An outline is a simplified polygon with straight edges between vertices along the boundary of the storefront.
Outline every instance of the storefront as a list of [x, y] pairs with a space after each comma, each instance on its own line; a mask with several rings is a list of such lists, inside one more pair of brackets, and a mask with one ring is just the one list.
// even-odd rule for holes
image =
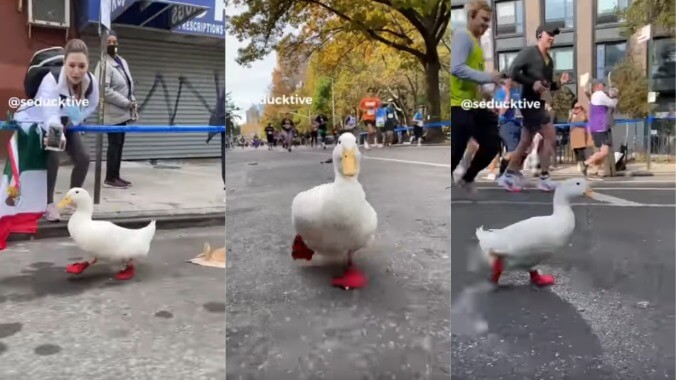
[[[119, 54], [128, 61], [135, 86], [135, 95], [141, 109], [137, 125], [208, 125], [211, 111], [216, 107], [217, 88], [224, 88], [224, 59], [225, 55], [224, 0], [139, 1], [133, 0], [112, 0], [111, 23], [120, 43]], [[170, 134], [127, 134], [123, 159], [131, 160], [220, 157], [220, 146], [217, 139], [206, 145], [206, 133]], [[83, 13], [87, 17], [79, 22], [81, 37], [90, 47], [90, 66], [95, 67], [99, 60], [100, 44], [98, 34], [99, 0], [79, 0], [86, 9]], [[88, 133], [85, 140], [94, 154], [96, 136]], [[92, 119], [93, 125], [99, 119], [95, 115]]]

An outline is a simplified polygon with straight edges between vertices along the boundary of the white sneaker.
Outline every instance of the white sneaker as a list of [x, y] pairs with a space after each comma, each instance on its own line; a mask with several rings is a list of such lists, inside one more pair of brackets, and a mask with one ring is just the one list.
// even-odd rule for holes
[[496, 174], [494, 173], [490, 173], [488, 174], [487, 174], [485, 178], [488, 180], [493, 181], [497, 180], [496, 179]]
[[505, 172], [503, 175], [498, 178], [497, 184], [505, 189], [510, 192], [519, 192], [523, 190], [519, 182], [518, 176], [510, 173]]
[[557, 183], [551, 180], [549, 176], [548, 176], [544, 178], [541, 177], [537, 187], [542, 191], [549, 192], [553, 191], [557, 188]]
[[46, 213], [45, 211], [44, 217], [47, 221], [54, 222], [59, 222], [61, 218], [60, 213], [56, 207], [53, 203], [51, 203], [47, 205]]
[[421, 142], [422, 141], [418, 140], [417, 145], [419, 147], [421, 147]]

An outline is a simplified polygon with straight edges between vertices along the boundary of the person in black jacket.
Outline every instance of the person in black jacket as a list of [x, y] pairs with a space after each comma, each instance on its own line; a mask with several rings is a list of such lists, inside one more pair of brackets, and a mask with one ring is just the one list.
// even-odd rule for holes
[[531, 144], [535, 135], [539, 133], [544, 139], [543, 149], [540, 153], [541, 174], [538, 186], [540, 190], [549, 192], [554, 190], [557, 185], [550, 180], [548, 171], [550, 162], [556, 142], [556, 131], [550, 109], [552, 97], [551, 92], [559, 90], [561, 86], [569, 81], [569, 73], [563, 73], [559, 81], [554, 81], [554, 64], [549, 52], [552, 47], [555, 37], [560, 32], [557, 27], [541, 26], [536, 30], [537, 44], [522, 49], [512, 63], [510, 70], [512, 79], [522, 84], [521, 107], [522, 120], [523, 126], [519, 144], [511, 156], [506, 172], [499, 178], [498, 184], [509, 191], [519, 191], [524, 187], [519, 174], [519, 168], [526, 151]]

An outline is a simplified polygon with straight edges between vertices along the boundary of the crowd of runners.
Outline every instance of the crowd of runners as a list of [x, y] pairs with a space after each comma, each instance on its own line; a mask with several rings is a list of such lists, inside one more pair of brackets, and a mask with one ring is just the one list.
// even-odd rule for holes
[[[468, 18], [467, 29], [454, 30], [452, 39], [451, 74], [451, 168], [455, 184], [471, 193], [475, 192], [475, 177], [488, 167], [498, 185], [509, 191], [520, 191], [531, 182], [521, 172], [529, 156], [537, 156], [539, 180], [536, 186], [543, 191], [553, 191], [556, 186], [549, 174], [557, 143], [557, 134], [552, 106], [552, 93], [561, 89], [571, 80], [569, 73], [562, 73], [558, 78], [554, 77], [554, 63], [550, 54], [555, 38], [560, 32], [557, 27], [542, 25], [536, 29], [536, 44], [523, 48], [504, 72], [486, 73], [484, 66], [484, 54], [479, 40], [491, 24], [492, 10], [487, 0], [473, 0], [467, 6]], [[582, 133], [582, 146], [574, 146], [581, 173], [586, 175], [590, 166], [601, 165], [612, 148], [611, 129], [619, 95], [616, 89], [607, 87], [601, 78], [594, 83], [593, 93], [584, 91], [590, 100], [589, 118], [577, 98], [571, 106], [569, 121], [583, 123], [571, 128], [570, 134]], [[587, 158], [584, 152], [587, 142], [597, 148], [597, 152]], [[499, 174], [495, 177], [494, 170], [499, 161]], [[493, 107], [482, 106], [490, 103]]]

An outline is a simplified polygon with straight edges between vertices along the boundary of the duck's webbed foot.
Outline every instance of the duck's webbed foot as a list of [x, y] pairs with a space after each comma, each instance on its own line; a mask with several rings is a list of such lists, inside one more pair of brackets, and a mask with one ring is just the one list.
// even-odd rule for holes
[[66, 272], [70, 274], [74, 274], [77, 275], [82, 273], [91, 265], [95, 264], [97, 260], [95, 259], [90, 262], [88, 261], [79, 262], [70, 264], [66, 266]]
[[300, 235], [296, 235], [293, 243], [292, 250], [292, 258], [295, 260], [300, 259], [304, 259], [310, 261], [314, 253], [315, 252], [308, 248]]
[[540, 274], [539, 271], [535, 270], [531, 270], [530, 272], [529, 270], [531, 282], [535, 285], [542, 287], [546, 286], [550, 286], [555, 284], [555, 280], [553, 275], [544, 274]]
[[352, 261], [352, 256], [354, 252], [348, 252], [348, 257], [347, 266], [345, 271], [342, 276], [332, 279], [332, 285], [346, 290], [362, 288], [366, 286], [368, 282], [366, 277], [360, 270], [356, 268]]
[[128, 280], [133, 278], [135, 274], [135, 268], [134, 264], [132, 260], [129, 260], [129, 261], [125, 267], [115, 275], [115, 279], [123, 281], [124, 280]]

